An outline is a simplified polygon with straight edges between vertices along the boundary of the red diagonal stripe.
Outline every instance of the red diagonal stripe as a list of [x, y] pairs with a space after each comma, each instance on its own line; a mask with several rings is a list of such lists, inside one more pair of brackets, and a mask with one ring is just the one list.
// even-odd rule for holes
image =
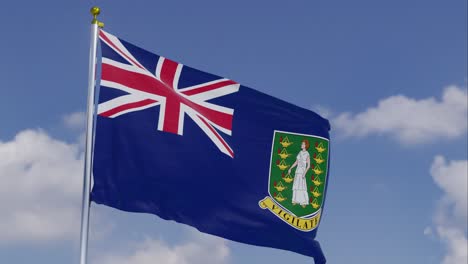
[[104, 34], [102, 30], [100, 30], [99, 33], [100, 38], [106, 41], [107, 43], [108, 44], [116, 50], [117, 50], [119, 54], [127, 59], [127, 60], [132, 62], [132, 63], [140, 68], [145, 69], [140, 64], [128, 56], [120, 49]]
[[230, 114], [225, 113], [214, 110], [195, 103], [191, 101], [187, 100], [183, 102], [185, 104], [193, 109], [199, 113], [212, 122], [219, 126], [229, 130], [232, 130], [232, 122], [233, 116]]
[[188, 95], [193, 95], [201, 93], [208, 91], [217, 89], [228, 85], [237, 84], [237, 83], [231, 80], [226, 80], [221, 82], [208, 85], [199, 87], [194, 89], [182, 92], [183, 94]]
[[121, 105], [117, 107], [107, 111], [100, 114], [99, 115], [107, 117], [110, 117], [120, 112], [128, 110], [134, 108], [142, 107], [153, 103], [157, 102], [157, 101], [150, 99], [144, 99], [144, 100], [136, 102], [125, 104]]
[[198, 116], [202, 121], [213, 133], [220, 141], [230, 154], [231, 157], [234, 157], [234, 153], [229, 146], [225, 141], [219, 134], [212, 126], [212, 125], [205, 121], [203, 117], [198, 115]]

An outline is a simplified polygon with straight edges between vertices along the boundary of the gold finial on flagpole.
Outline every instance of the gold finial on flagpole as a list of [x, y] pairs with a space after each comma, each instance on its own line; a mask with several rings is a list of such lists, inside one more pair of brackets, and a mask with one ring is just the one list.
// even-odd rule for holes
[[91, 23], [93, 24], [97, 24], [99, 28], [103, 28], [104, 27], [104, 23], [97, 20], [97, 17], [100, 13], [100, 8], [96, 6], [95, 6], [90, 9], [90, 13], [93, 15], [93, 19]]

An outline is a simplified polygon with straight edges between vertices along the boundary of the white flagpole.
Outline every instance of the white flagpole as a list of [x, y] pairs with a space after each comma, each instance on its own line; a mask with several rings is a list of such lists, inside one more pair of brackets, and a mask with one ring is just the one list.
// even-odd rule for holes
[[91, 41], [89, 57], [88, 87], [87, 108], [86, 140], [85, 151], [84, 177], [83, 186], [83, 194], [82, 207], [81, 224], [80, 247], [80, 264], [87, 264], [87, 259], [88, 240], [89, 226], [90, 200], [91, 179], [93, 138], [94, 126], [94, 116], [95, 88], [96, 62], [97, 48], [98, 28], [104, 25], [96, 19], [100, 13], [100, 9], [97, 7], [92, 7], [90, 11], [93, 16], [91, 31]]

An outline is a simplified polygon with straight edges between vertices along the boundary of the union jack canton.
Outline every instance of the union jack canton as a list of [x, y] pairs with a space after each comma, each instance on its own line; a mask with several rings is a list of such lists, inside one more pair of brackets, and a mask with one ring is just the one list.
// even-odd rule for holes
[[232, 158], [234, 157], [234, 151], [218, 132], [219, 131], [231, 136], [232, 132], [233, 109], [221, 106], [207, 101], [219, 97], [238, 92], [240, 85], [232, 80], [222, 78], [217, 80], [201, 83], [187, 87], [180, 87], [179, 81], [184, 65], [161, 56], [154, 62], [156, 66], [155, 71], [151, 71], [140, 62], [134, 56], [118, 38], [100, 29], [99, 39], [117, 53], [126, 63], [102, 56], [101, 89], [116, 89], [122, 91], [123, 95], [98, 103], [98, 115], [109, 118], [115, 118], [119, 116], [137, 111], [141, 111], [153, 107], [160, 107], [157, 130], [177, 134], [182, 136], [184, 132], [184, 118], [186, 113], [221, 151]]

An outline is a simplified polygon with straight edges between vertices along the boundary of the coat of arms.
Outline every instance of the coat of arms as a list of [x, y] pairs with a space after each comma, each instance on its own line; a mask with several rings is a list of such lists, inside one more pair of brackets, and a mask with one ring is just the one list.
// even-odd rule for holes
[[282, 220], [299, 230], [306, 232], [314, 230], [319, 224], [326, 187], [328, 171], [329, 143], [328, 139], [316, 136], [279, 131], [275, 131], [273, 137], [269, 179], [268, 188], [269, 196], [259, 202], [260, 207], [264, 209], [268, 209]]

